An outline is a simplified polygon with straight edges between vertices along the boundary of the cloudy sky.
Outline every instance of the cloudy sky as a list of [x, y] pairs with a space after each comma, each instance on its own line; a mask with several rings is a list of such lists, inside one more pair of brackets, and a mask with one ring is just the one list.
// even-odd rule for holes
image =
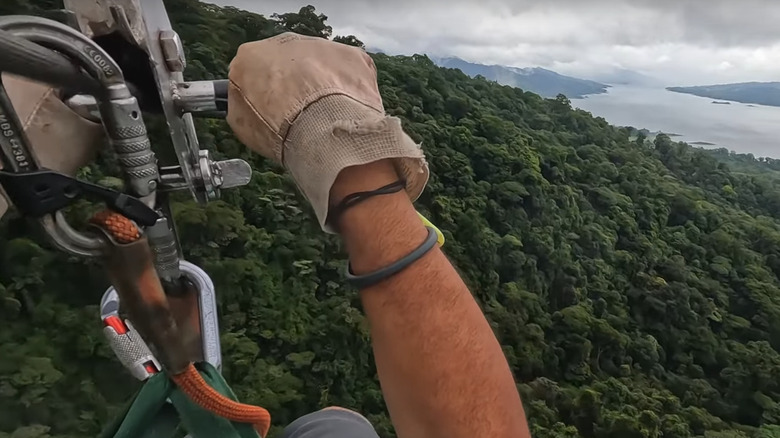
[[472, 62], [518, 66], [542, 66], [567, 74], [597, 79], [617, 68], [630, 69], [658, 78], [668, 85], [681, 85], [780, 79], [780, 0], [402, 0], [303, 0], [206, 0], [212, 3], [231, 5], [263, 14], [296, 11], [303, 5], [312, 4], [328, 17], [335, 34], [354, 34], [369, 46], [393, 54], [425, 53], [436, 56], [457, 56]]

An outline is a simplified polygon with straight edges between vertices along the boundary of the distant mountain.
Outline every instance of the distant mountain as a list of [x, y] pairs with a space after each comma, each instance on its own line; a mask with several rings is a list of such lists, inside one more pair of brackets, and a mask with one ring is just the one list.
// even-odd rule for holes
[[636, 71], [622, 68], [615, 68], [613, 70], [599, 73], [591, 79], [611, 85], [660, 85], [660, 81], [656, 78], [644, 74]]
[[667, 90], [675, 92], [683, 93], [720, 100], [780, 107], [780, 82], [748, 82], [744, 83], [725, 84], [704, 86], [680, 87], [668, 87]]
[[609, 86], [598, 82], [561, 75], [553, 71], [540, 68], [521, 68], [496, 65], [487, 65], [471, 63], [457, 57], [435, 58], [430, 58], [439, 66], [459, 69], [471, 77], [479, 75], [504, 85], [512, 86], [536, 93], [544, 97], [554, 97], [561, 93], [572, 99], [582, 98], [587, 95], [605, 93]]

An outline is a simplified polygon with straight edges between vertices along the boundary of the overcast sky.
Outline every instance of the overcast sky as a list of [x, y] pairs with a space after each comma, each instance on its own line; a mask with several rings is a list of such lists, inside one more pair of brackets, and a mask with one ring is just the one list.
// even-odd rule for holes
[[626, 68], [657, 77], [669, 85], [703, 84], [728, 82], [780, 80], [780, 0], [445, 0], [321, 0], [301, 1], [279, 0], [206, 0], [212, 3], [230, 5], [268, 15], [274, 12], [297, 11], [302, 5], [311, 4], [328, 16], [335, 35], [354, 34], [368, 46], [393, 54], [425, 53], [436, 56], [457, 56], [472, 62], [518, 66], [542, 66], [566, 74], [594, 78], [615, 68]]

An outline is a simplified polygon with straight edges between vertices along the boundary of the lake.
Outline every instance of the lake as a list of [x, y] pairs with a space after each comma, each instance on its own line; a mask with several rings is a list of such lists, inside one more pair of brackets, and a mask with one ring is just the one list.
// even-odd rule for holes
[[724, 147], [739, 153], [751, 153], [758, 157], [763, 156], [780, 158], [780, 107], [756, 106], [733, 102], [729, 105], [712, 103], [715, 99], [671, 92], [659, 87], [612, 86], [606, 94], [590, 95], [583, 99], [572, 99], [572, 105], [604, 118], [613, 125], [626, 126], [682, 135], [671, 139], [676, 141], [713, 143], [715, 145], [698, 145], [709, 148]]

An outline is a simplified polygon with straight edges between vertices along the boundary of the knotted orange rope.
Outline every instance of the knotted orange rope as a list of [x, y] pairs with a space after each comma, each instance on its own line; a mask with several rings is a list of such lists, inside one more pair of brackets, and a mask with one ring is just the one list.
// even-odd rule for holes
[[[264, 438], [268, 432], [271, 420], [269, 412], [261, 407], [239, 403], [224, 396], [208, 385], [191, 362], [184, 372], [169, 376], [187, 397], [200, 407], [216, 415], [236, 422], [252, 424], [257, 432]], [[91, 222], [105, 229], [117, 242], [126, 244], [136, 241], [141, 237], [141, 233], [132, 221], [117, 213], [109, 210], [105, 210], [97, 214], [92, 218]]]

